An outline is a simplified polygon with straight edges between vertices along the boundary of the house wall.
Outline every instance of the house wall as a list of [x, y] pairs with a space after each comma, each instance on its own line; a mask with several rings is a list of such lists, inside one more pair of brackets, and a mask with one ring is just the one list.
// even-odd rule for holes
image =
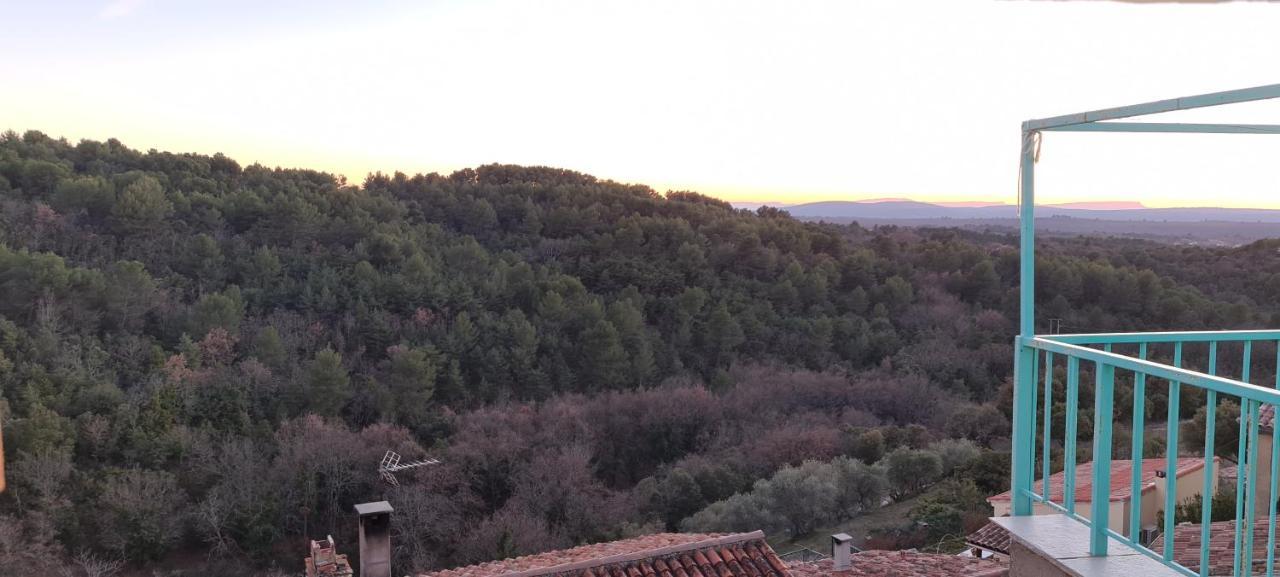
[[[1167, 483], [1158, 479], [1154, 490], [1144, 494], [1142, 521], [1142, 526], [1159, 525], [1164, 521], [1158, 515], [1165, 509], [1167, 490]], [[1196, 496], [1201, 494], [1204, 486], [1204, 468], [1198, 468], [1179, 476], [1174, 484], [1174, 503], [1181, 503]], [[1208, 465], [1214, 468], [1211, 477], [1211, 491], [1216, 492], [1219, 485], [1218, 470], [1219, 466], [1217, 461], [1213, 461]]]
[[1009, 577], [1071, 577], [1071, 574], [1064, 570], [1049, 559], [1015, 541], [1010, 545], [1010, 558]]
[[1121, 501], [1114, 501], [1110, 502], [1109, 521], [1109, 528], [1122, 534], [1126, 531], [1130, 509], [1129, 505], [1130, 501], [1128, 499]]
[[1153, 525], [1160, 526], [1162, 520], [1159, 516], [1164, 507], [1165, 502], [1163, 497], [1164, 493], [1163, 488], [1157, 486], [1158, 490], [1144, 493], [1142, 497], [1142, 504], [1141, 527], [1147, 527]]
[[[1203, 489], [1204, 469], [1196, 469], [1178, 479], [1176, 483], [1175, 496], [1175, 502], [1181, 502], [1201, 494]], [[1207, 466], [1214, 468], [1211, 475], [1211, 491], [1216, 492], [1218, 485], [1217, 461], [1212, 461]], [[1162, 504], [1165, 494], [1164, 485], [1157, 483], [1156, 487]]]
[[1271, 462], [1273, 435], [1259, 431], [1258, 438], [1258, 467], [1257, 471], [1258, 483], [1255, 496], [1255, 513], [1264, 517], [1269, 514], [1269, 501], [1266, 497], [1270, 492], [1271, 472]]
[[[1163, 520], [1159, 515], [1163, 511], [1167, 492], [1166, 483], [1156, 482], [1154, 489], [1142, 494], [1141, 526], [1161, 525]], [[1174, 485], [1175, 502], [1180, 502], [1200, 494], [1203, 488], [1203, 469], [1196, 469], [1179, 477]], [[1130, 502], [1127, 500], [1111, 502], [1108, 528], [1127, 535], [1129, 526]], [[1259, 476], [1265, 483], [1269, 483], [1271, 437], [1259, 434], [1260, 445]], [[994, 516], [998, 517], [1011, 515], [1011, 503], [1007, 501], [991, 502]], [[1076, 512], [1086, 519], [1090, 519], [1091, 511], [1090, 501], [1077, 501]], [[1059, 512], [1042, 503], [1033, 503], [1033, 515], [1055, 514]], [[1213, 461], [1209, 466], [1215, 467], [1212, 477], [1212, 487], [1215, 492], [1218, 486], [1217, 462]], [[1258, 501], [1259, 512], [1265, 513], [1267, 509], [1266, 499], [1261, 497]], [[1261, 453], [1265, 453], [1265, 458], [1261, 458]], [[1261, 494], [1265, 495], [1265, 487]]]
[[[1128, 521], [1128, 500], [1111, 502], [1110, 506], [1108, 527], [1116, 531], [1123, 531]], [[1011, 516], [1011, 502], [993, 502], [993, 517]], [[1076, 501], [1076, 513], [1086, 519], [1090, 519], [1092, 510], [1090, 501]], [[1033, 515], [1040, 515], [1059, 514], [1058, 510], [1054, 509], [1043, 503], [1033, 503]]]

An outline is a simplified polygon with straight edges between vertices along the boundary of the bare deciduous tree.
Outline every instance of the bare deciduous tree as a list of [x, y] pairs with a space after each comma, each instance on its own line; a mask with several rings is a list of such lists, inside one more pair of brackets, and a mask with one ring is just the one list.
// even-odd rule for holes
[[124, 565], [123, 560], [103, 558], [82, 549], [76, 556], [72, 558], [71, 563], [59, 573], [64, 577], [112, 577], [118, 574]]

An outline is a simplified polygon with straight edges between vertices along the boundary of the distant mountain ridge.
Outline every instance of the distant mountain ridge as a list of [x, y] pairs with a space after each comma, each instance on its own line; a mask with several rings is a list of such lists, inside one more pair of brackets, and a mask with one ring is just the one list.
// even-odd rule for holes
[[[901, 199], [877, 199], [872, 201], [828, 201], [789, 205], [777, 203], [733, 203], [738, 208], [753, 208], [766, 204], [785, 210], [795, 217], [811, 220], [828, 218], [843, 220], [863, 218], [880, 220], [965, 219], [1017, 219], [1018, 206], [1003, 204], [974, 206], [970, 203], [931, 203]], [[1136, 202], [1119, 201], [1095, 203], [1070, 203], [1062, 205], [1045, 205], [1036, 207], [1036, 217], [1041, 218], [1066, 217], [1084, 219], [1120, 221], [1177, 222], [1247, 222], [1280, 223], [1280, 210], [1210, 207], [1148, 208]]]

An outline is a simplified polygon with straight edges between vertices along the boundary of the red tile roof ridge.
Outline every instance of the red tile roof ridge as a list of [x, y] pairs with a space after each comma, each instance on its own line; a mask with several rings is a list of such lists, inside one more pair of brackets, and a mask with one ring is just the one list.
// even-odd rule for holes
[[[560, 564], [508, 572], [496, 572], [492, 574], [504, 577], [536, 577], [575, 572], [603, 566], [622, 564], [657, 557], [666, 557], [674, 554], [695, 552], [707, 548], [765, 539], [763, 531], [759, 530], [747, 533], [721, 534], [706, 534], [708, 538], [630, 552], [591, 558]], [[468, 568], [467, 567], [420, 574], [419, 577], [450, 574]], [[499, 564], [513, 559], [492, 562]], [[482, 564], [470, 567], [479, 567], [486, 564]]]

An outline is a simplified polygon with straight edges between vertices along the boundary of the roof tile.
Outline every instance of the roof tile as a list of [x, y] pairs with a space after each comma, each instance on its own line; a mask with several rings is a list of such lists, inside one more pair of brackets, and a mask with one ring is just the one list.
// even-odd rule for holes
[[772, 571], [770, 567], [782, 567], [781, 563], [764, 539], [763, 532], [732, 534], [658, 534], [543, 553], [423, 574], [418, 577], [534, 577], [545, 576], [568, 577], [791, 577], [784, 571]]
[[833, 571], [831, 559], [814, 562], [796, 562], [789, 566], [793, 577], [1007, 577], [1008, 568], [993, 561], [939, 554], [931, 554], [912, 551], [885, 551], [875, 550], [856, 553], [851, 556], [851, 566], [849, 570]]
[[830, 560], [806, 563], [784, 564], [764, 539], [763, 532], [742, 534], [658, 534], [543, 553], [423, 574], [417, 577], [897, 577], [1001, 577], [1008, 574], [1004, 567], [991, 561], [905, 551], [867, 551], [853, 555], [852, 569], [833, 572]]
[[[1228, 576], [1233, 574], [1235, 550], [1234, 544], [1235, 520], [1210, 523], [1209, 554], [1209, 576]], [[1174, 561], [1194, 571], [1199, 571], [1200, 562], [1201, 524], [1182, 524], [1174, 527]], [[1256, 574], [1265, 574], [1268, 536], [1268, 524], [1264, 521], [1260, 521], [1254, 525], [1253, 548], [1253, 569]], [[1163, 539], [1157, 539], [1151, 548], [1158, 553], [1163, 553]], [[1280, 556], [1280, 546], [1277, 546], [1277, 556]]]
[[965, 540], [967, 544], [998, 553], [1008, 555], [1012, 535], [1003, 527], [993, 522], [989, 522], [981, 528], [967, 536]]

